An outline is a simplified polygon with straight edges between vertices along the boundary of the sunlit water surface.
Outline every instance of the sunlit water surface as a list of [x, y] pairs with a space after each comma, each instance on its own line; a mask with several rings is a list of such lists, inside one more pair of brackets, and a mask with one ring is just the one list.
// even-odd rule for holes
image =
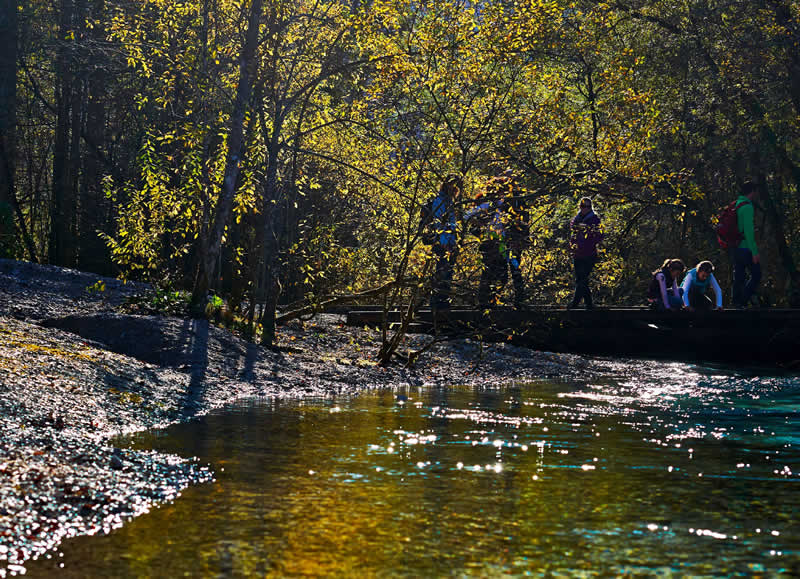
[[178, 500], [139, 518], [108, 536], [75, 539], [61, 546], [61, 556], [31, 564], [30, 574], [69, 576], [358, 575], [643, 575], [793, 574], [800, 572], [800, 426], [800, 381], [797, 377], [760, 378], [677, 364], [621, 364], [615, 379], [585, 383], [553, 382], [479, 388], [428, 389], [366, 392], [354, 398], [315, 400], [249, 400], [192, 423], [134, 437], [128, 444], [199, 457], [217, 469], [217, 482], [188, 489]]

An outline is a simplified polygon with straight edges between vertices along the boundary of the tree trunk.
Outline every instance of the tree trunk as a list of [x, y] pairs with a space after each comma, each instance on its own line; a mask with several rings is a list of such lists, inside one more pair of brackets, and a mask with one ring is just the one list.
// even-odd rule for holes
[[70, 182], [69, 175], [69, 149], [70, 109], [73, 89], [69, 37], [72, 31], [73, 11], [73, 0], [61, 0], [59, 31], [59, 45], [56, 66], [57, 87], [56, 92], [56, 124], [54, 142], [52, 190], [52, 200], [50, 220], [49, 262], [54, 264], [66, 265], [70, 226], [69, 203]]
[[[74, 268], [77, 264], [79, 236], [78, 235], [80, 178], [81, 174], [81, 135], [84, 122], [83, 114], [84, 110], [83, 102], [85, 91], [85, 84], [83, 79], [77, 75], [79, 68], [73, 60], [72, 85], [72, 97], [70, 107], [70, 119], [69, 124], [70, 144], [69, 148], [67, 173], [68, 177], [68, 193], [64, 219], [67, 230], [66, 243], [62, 249], [63, 255], [63, 265]], [[75, 5], [76, 10], [75, 15], [76, 29], [83, 22], [84, 14], [80, 0]]]
[[15, 236], [12, 206], [15, 195], [14, 186], [16, 146], [16, 88], [17, 56], [17, 0], [0, 0], [0, 257], [12, 257], [15, 243]]
[[276, 337], [276, 312], [279, 295], [280, 255], [281, 226], [283, 222], [282, 204], [278, 198], [278, 184], [279, 136], [282, 129], [280, 118], [274, 122], [271, 139], [268, 148], [267, 172], [264, 184], [263, 204], [264, 208], [263, 238], [264, 280], [265, 304], [261, 322], [262, 323], [261, 344], [268, 346], [274, 345]]
[[202, 241], [203, 247], [199, 260], [199, 268], [192, 297], [192, 309], [198, 315], [204, 307], [213, 273], [221, 248], [222, 238], [232, 210], [236, 184], [244, 149], [244, 119], [252, 91], [260, 22], [263, 0], [252, 0], [245, 43], [240, 60], [240, 75], [233, 112], [231, 118], [228, 145], [228, 156], [225, 169], [222, 190], [216, 205], [213, 223], [206, 239]]
[[[81, 270], [94, 272], [100, 274], [110, 273], [110, 262], [108, 250], [98, 232], [107, 229], [107, 222], [102, 184], [102, 160], [94, 147], [90, 147], [83, 157], [82, 185], [80, 195], [78, 223], [79, 241], [78, 265]], [[86, 133], [87, 141], [99, 148], [105, 141], [105, 125], [106, 121], [105, 100], [106, 71], [103, 53], [96, 48], [104, 41], [105, 35], [104, 23], [105, 0], [93, 0], [90, 14], [95, 24], [91, 30], [92, 44], [95, 52], [90, 55], [89, 64], [90, 69], [87, 90]]]

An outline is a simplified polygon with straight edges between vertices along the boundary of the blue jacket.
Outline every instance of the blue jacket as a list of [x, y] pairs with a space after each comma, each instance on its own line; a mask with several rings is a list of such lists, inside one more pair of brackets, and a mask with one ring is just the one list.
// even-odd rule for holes
[[456, 240], [456, 234], [457, 218], [453, 202], [440, 192], [439, 192], [432, 202], [431, 210], [433, 218], [433, 227], [437, 237], [436, 241], [440, 244], [446, 246], [451, 246], [455, 244]]

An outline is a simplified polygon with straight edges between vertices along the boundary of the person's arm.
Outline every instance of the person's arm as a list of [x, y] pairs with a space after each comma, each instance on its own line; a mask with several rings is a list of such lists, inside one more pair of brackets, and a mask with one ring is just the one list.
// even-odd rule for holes
[[665, 277], [663, 273], [657, 273], [656, 276], [656, 280], [658, 281], [661, 295], [664, 306], [667, 310], [670, 307], [667, 295], [666, 285], [665, 281]]
[[673, 278], [672, 283], [672, 290], [673, 294], [676, 298], [680, 298], [681, 296], [679, 287], [677, 283], [677, 280]]
[[693, 281], [693, 274], [689, 272], [684, 279], [682, 285], [683, 291], [684, 289], [683, 296], [683, 302], [685, 307], [690, 307], [689, 297], [690, 289], [692, 285]]
[[720, 287], [714, 275], [710, 273], [710, 280], [716, 299], [716, 308], [721, 310], [722, 306], [722, 292]]
[[593, 235], [593, 243], [596, 245], [600, 244], [604, 238], [604, 233], [602, 227], [601, 221], [599, 217], [595, 215], [593, 222], [592, 237]]
[[739, 229], [743, 235], [743, 239], [740, 246], [749, 249], [754, 257], [758, 257], [758, 248], [755, 240], [754, 229], [754, 208], [752, 202], [741, 205], [737, 211], [737, 218]]
[[579, 213], [569, 221], [570, 235], [569, 244], [573, 252], [577, 249], [579, 229], [578, 223], [575, 223], [579, 217]]
[[488, 203], [483, 203], [475, 207], [464, 215], [464, 220], [467, 221], [479, 213], [486, 210], [490, 207], [490, 203], [486, 202]]
[[416, 235], [426, 244], [432, 243], [436, 235], [437, 231], [436, 223], [437, 217], [435, 213], [436, 203], [439, 198], [439, 194], [423, 204], [421, 210], [421, 217]]

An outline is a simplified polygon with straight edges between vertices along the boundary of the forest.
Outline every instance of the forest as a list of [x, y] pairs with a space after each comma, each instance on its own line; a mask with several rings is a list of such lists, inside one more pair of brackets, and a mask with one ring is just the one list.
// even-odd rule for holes
[[[511, 170], [530, 213], [531, 232], [521, 264], [530, 303], [565, 304], [573, 290], [568, 225], [582, 197], [591, 197], [606, 229], [601, 261], [595, 273], [596, 301], [606, 305], [642, 305], [650, 274], [666, 257], [714, 261], [721, 283], [731, 278], [727, 255], [718, 247], [713, 221], [748, 181], [760, 187], [755, 227], [765, 270], [760, 297], [764, 305], [800, 307], [800, 2], [785, 0], [522, 0], [33, 0], [0, 2], [0, 256], [151, 282], [166, 294], [182, 295], [196, 311], [223, 302], [227, 316], [254, 340], [272, 345], [280, 313], [341, 296], [403, 304], [425, 294], [434, 257], [418, 233], [421, 209], [450, 174], [464, 179], [458, 210], [467, 213], [493, 176]], [[460, 303], [473, 304], [481, 269], [477, 239], [464, 231], [454, 279]]]

